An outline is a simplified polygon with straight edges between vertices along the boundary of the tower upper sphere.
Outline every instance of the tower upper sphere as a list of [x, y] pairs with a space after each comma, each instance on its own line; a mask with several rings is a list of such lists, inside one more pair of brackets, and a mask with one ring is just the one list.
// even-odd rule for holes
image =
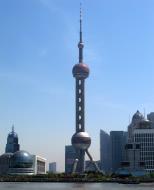
[[84, 62], [83, 64], [83, 52], [84, 44], [82, 40], [82, 16], [81, 3], [80, 5], [80, 39], [78, 44], [79, 52], [79, 63], [74, 66], [72, 72], [74, 77], [78, 79], [84, 79], [88, 77], [89, 75], [89, 71], [88, 64], [87, 66]]
[[80, 79], [84, 79], [88, 77], [89, 75], [89, 68], [86, 64], [82, 63], [81, 63], [74, 65], [72, 72], [73, 73], [73, 77]]

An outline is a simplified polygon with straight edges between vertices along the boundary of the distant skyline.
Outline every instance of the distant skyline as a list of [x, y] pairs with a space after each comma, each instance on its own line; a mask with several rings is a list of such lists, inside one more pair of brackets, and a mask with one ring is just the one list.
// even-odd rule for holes
[[57, 171], [64, 171], [64, 159], [65, 145], [71, 144], [71, 137], [74, 132], [75, 126], [75, 81], [72, 75], [72, 68], [74, 64], [78, 62], [78, 50], [77, 46], [79, 39], [79, 10], [80, 2], [82, 2], [83, 12], [83, 40], [85, 45], [84, 50], [84, 62], [88, 64], [90, 68], [90, 73], [89, 77], [86, 81], [86, 97], [85, 112], [86, 128], [92, 139], [92, 143], [90, 150], [95, 160], [99, 160], [99, 131], [102, 129], [108, 132], [112, 130], [127, 130], [129, 119], [137, 110], [148, 113], [154, 111], [154, 90], [153, 86], [154, 78], [154, 2], [153, 0], [115, 0], [100, 0], [92, 1], [84, 0], [80, 1], [64, 0], [0, 0], [0, 21], [1, 25], [0, 36], [0, 103], [0, 124], [1, 128], [0, 143], [0, 154], [4, 153], [7, 138], [7, 134], [11, 131], [12, 123], [15, 127], [15, 131], [19, 134], [19, 143], [22, 149], [47, 158], [48, 162], [57, 162]]

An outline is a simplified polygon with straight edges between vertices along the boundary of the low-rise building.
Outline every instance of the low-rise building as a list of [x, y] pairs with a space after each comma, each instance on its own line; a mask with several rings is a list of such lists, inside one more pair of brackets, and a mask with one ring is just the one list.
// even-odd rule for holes
[[37, 155], [33, 155], [33, 162], [34, 174], [46, 174], [46, 159], [42, 157]]

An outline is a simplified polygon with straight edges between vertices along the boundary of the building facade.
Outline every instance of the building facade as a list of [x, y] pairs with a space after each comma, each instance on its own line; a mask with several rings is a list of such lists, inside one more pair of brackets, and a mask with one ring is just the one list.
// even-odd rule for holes
[[152, 112], [147, 115], [147, 119], [151, 122], [151, 128], [154, 128], [154, 112]]
[[75, 161], [76, 157], [77, 159], [77, 154], [75, 149], [72, 145], [69, 145], [65, 146], [65, 173], [72, 173], [73, 169], [73, 165]]
[[13, 155], [13, 153], [5, 153], [1, 155], [0, 158], [0, 175], [7, 175], [9, 173], [9, 169], [11, 165], [11, 158]]
[[57, 171], [56, 166], [57, 168], [57, 166], [56, 162], [51, 162], [53, 163], [49, 163], [49, 173], [56, 173]]
[[110, 133], [111, 149], [111, 164], [112, 172], [116, 172], [121, 166], [122, 161], [125, 159], [125, 146], [127, 142], [127, 132], [121, 131], [111, 131]]
[[111, 152], [110, 139], [110, 135], [105, 132], [106, 131], [100, 130], [100, 168], [103, 172], [107, 173], [111, 171]]
[[153, 129], [147, 128], [148, 129], [144, 128], [146, 129], [135, 129], [134, 132], [134, 142], [140, 144], [141, 149], [140, 152], [140, 160], [145, 163], [145, 168], [146, 172], [150, 173], [153, 172], [154, 172], [154, 129], [152, 128]]
[[46, 159], [42, 157], [37, 155], [33, 155], [33, 164], [34, 174], [46, 174]]

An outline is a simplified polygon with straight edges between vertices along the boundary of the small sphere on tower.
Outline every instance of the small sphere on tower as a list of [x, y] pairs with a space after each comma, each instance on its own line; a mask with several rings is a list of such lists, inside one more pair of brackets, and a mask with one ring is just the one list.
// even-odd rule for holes
[[88, 77], [89, 76], [89, 72], [90, 72], [89, 68], [86, 64], [82, 63], [81, 63], [74, 65], [72, 72], [73, 73], [73, 77], [80, 79], [84, 79]]
[[91, 139], [88, 133], [86, 132], [77, 132], [79, 133], [75, 133], [72, 137], [71, 142], [72, 140], [72, 144], [76, 149], [87, 150], [88, 149], [91, 143]]
[[79, 42], [78, 44], [78, 48], [83, 48], [84, 47], [84, 43], [83, 42]]

